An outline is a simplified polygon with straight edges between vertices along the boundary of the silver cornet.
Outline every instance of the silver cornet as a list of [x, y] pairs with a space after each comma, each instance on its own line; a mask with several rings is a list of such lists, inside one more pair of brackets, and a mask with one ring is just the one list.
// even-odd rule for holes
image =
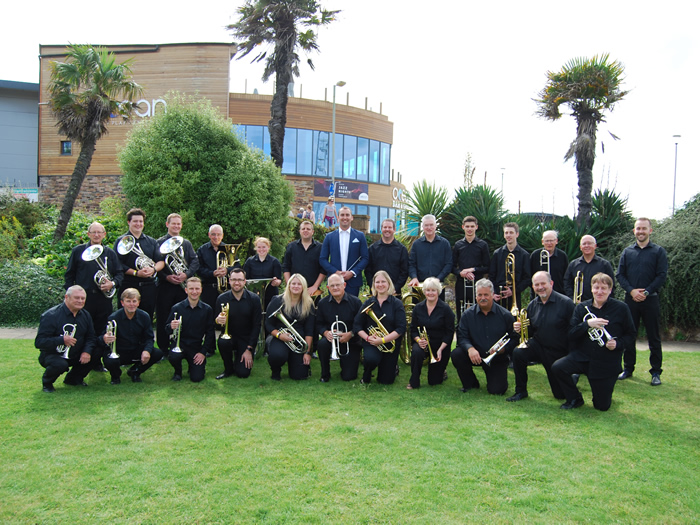
[[116, 342], [117, 328], [117, 324], [115, 320], [112, 320], [108, 322], [106, 330], [106, 335], [110, 335], [115, 337], [115, 340], [111, 343], [109, 343], [110, 350], [110, 354], [108, 356], [109, 359], [119, 359], [120, 357], [116, 350]]
[[[590, 339], [595, 342], [601, 347], [605, 346], [607, 341], [613, 339], [613, 338], [605, 328], [605, 327], [598, 328], [588, 327], [588, 334]], [[587, 305], [585, 308], [588, 313], [583, 317], [583, 321], [586, 322], [590, 319], [597, 319], [598, 317], [590, 311]]]
[[[105, 281], [112, 281], [113, 279], [107, 268], [108, 257], [104, 257], [104, 263], [100, 258], [104, 250], [102, 245], [91, 245], [84, 250], [81, 256], [82, 260], [86, 262], [94, 261], [99, 265], [99, 270], [94, 275], [93, 279], [98, 288], [101, 290], [101, 284]], [[114, 286], [108, 291], [101, 291], [108, 298], [112, 298], [116, 292], [116, 287]]]
[[504, 350], [506, 345], [509, 343], [510, 339], [506, 333], [491, 347], [487, 353], [490, 354], [482, 360], [482, 363], [490, 366], [491, 361], [499, 354]]
[[[176, 345], [171, 350], [172, 353], [182, 353], [180, 346], [180, 338], [182, 326], [182, 321], [180, 318], [180, 323], [173, 333], [171, 337], [176, 340]], [[176, 311], [173, 316], [173, 320], [178, 320], [178, 314]]]
[[117, 250], [120, 255], [125, 255], [133, 251], [137, 256], [135, 263], [135, 267], [139, 270], [149, 267], [155, 268], [156, 265], [154, 261], [144, 253], [132, 235], [128, 234], [121, 238], [117, 246]]
[[341, 354], [340, 334], [348, 331], [346, 323], [340, 321], [337, 315], [336, 320], [331, 326], [332, 339], [331, 346], [331, 360], [339, 360], [341, 356], [348, 355], [350, 350], [349, 341], [345, 343], [345, 352]]
[[[76, 332], [77, 328], [77, 324], [72, 324], [68, 323], [63, 325], [63, 336], [67, 335], [71, 337], [75, 337]], [[56, 347], [57, 352], [62, 354], [61, 357], [68, 360], [71, 347], [64, 344], [61, 344]]]

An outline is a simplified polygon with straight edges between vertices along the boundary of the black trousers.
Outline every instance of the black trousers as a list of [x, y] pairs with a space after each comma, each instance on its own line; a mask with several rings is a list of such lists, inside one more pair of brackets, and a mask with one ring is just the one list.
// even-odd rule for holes
[[[644, 302], [635, 302], [628, 293], [625, 297], [625, 302], [630, 309], [635, 327], [638, 332], [640, 324], [640, 319], [644, 324], [647, 334], [650, 353], [650, 373], [655, 374], [661, 374], [662, 370], [662, 351], [660, 333], [660, 304], [658, 295], [649, 295]], [[623, 357], [624, 367], [625, 370], [634, 371], [636, 362], [636, 339], [634, 345], [630, 349], [625, 349]]]
[[567, 401], [571, 402], [578, 399], [582, 399], [582, 394], [578, 389], [572, 378], [572, 374], [582, 374], [587, 376], [591, 388], [593, 405], [597, 410], [606, 411], [610, 408], [613, 392], [617, 379], [617, 373], [609, 377], [592, 379], [588, 377], [589, 363], [576, 360], [569, 355], [558, 360], [553, 364], [552, 369], [565, 395]]
[[[361, 355], [361, 345], [349, 345], [349, 352], [345, 355], [340, 356], [341, 379], [344, 381], [351, 381], [357, 379], [359, 366]], [[321, 367], [321, 378], [328, 380], [331, 376], [330, 369], [331, 343], [325, 337], [321, 337], [317, 344], [317, 348], [318, 356]], [[342, 352], [344, 352], [346, 345], [342, 344]]]
[[65, 359], [57, 352], [53, 353], [44, 352], [40, 352], [39, 358], [39, 362], [45, 369], [42, 379], [43, 386], [52, 386], [59, 376], [68, 371], [63, 383], [72, 384], [80, 384], [89, 373], [92, 367], [92, 361], [86, 364], [81, 364], [79, 361], [80, 353], [70, 359]]
[[142, 374], [148, 370], [151, 366], [160, 361], [163, 356], [163, 352], [155, 347], [151, 353], [149, 361], [145, 365], [141, 363], [141, 351], [133, 352], [123, 352], [119, 354], [119, 358], [113, 359], [109, 357], [110, 351], [105, 352], [103, 357], [104, 365], [110, 373], [112, 379], [118, 379], [122, 376], [121, 365], [131, 365], [130, 370], [138, 374]]
[[[420, 388], [420, 378], [423, 367], [423, 363], [429, 352], [420, 348], [419, 344], [414, 342], [412, 346], [411, 361], [410, 360], [411, 372], [409, 383], [414, 389]], [[451, 351], [448, 346], [443, 352], [441, 360], [433, 364], [428, 364], [428, 385], [433, 385], [443, 384], [444, 373], [450, 360]], [[437, 357], [436, 353], [433, 354]]]
[[478, 365], [474, 365], [469, 358], [468, 351], [458, 346], [452, 353], [451, 357], [453, 365], [456, 368], [464, 389], [478, 388], [479, 384], [472, 367], [481, 367], [485, 373], [487, 384], [487, 390], [489, 394], [500, 395], [505, 394], [508, 388], [507, 372], [509, 360], [505, 354], [500, 354], [491, 361], [489, 365], [482, 364]]
[[401, 343], [401, 338], [395, 340], [396, 345], [393, 352], [389, 353], [382, 352], [376, 347], [368, 343], [363, 343], [363, 362], [364, 368], [362, 381], [367, 384], [371, 381], [373, 371], [377, 368], [377, 382], [381, 384], [393, 384], [396, 377], [396, 368], [399, 356], [399, 351]]
[[287, 362], [289, 377], [294, 380], [301, 380], [308, 379], [309, 375], [310, 366], [303, 363], [303, 354], [292, 351], [288, 347], [284, 342], [271, 336], [267, 336], [268, 360], [271, 370], [273, 376], [279, 376], [283, 365]]
[[[96, 335], [100, 335], [105, 330], [108, 320], [109, 315], [113, 312], [112, 298], [108, 298], [101, 292], [91, 290], [86, 293], [85, 310], [90, 313], [93, 321], [93, 325]], [[92, 353], [92, 357], [90, 363], [90, 369], [98, 370], [102, 370], [102, 361], [101, 361], [103, 350], [100, 345], [95, 345]]]
[[557, 379], [552, 372], [552, 366], [555, 361], [565, 356], [565, 353], [559, 353], [551, 349], [547, 349], [534, 339], [530, 339], [526, 348], [516, 348], [513, 352], [512, 357], [513, 369], [515, 377], [515, 393], [527, 393], [528, 374], [527, 369], [528, 363], [532, 361], [537, 361], [541, 362], [546, 372], [553, 396], [557, 399], [564, 399], [565, 395]]
[[[242, 378], [246, 378], [250, 376], [252, 369], [247, 369], [241, 359], [247, 347], [247, 341], [236, 338], [232, 336], [231, 339], [223, 339], [219, 336], [218, 343], [219, 352], [224, 365], [224, 373], [228, 375], [235, 375]], [[250, 353], [254, 355], [254, 348]]]
[[186, 295], [181, 286], [172, 284], [165, 281], [160, 281], [158, 288], [158, 292], [156, 306], [156, 338], [158, 346], [166, 356], [169, 354], [169, 337], [166, 331], [166, 323], [170, 313], [171, 308], [177, 303], [185, 299]]
[[202, 348], [195, 350], [182, 348], [180, 353], [169, 352], [168, 359], [173, 367], [176, 374], [182, 376], [182, 361], [186, 359], [189, 369], [189, 377], [192, 382], [200, 382], [205, 378], [206, 358], [204, 360], [199, 366], [194, 363], [194, 357], [197, 352], [206, 355]]

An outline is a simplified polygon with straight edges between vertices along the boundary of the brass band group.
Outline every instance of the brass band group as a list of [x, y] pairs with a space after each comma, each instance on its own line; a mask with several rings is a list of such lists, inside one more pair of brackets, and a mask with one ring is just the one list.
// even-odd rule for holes
[[[410, 366], [409, 391], [420, 388], [423, 369], [429, 386], [444, 383], [450, 359], [466, 392], [481, 386], [474, 369], [482, 368], [488, 393], [502, 395], [508, 392], [508, 365], [512, 362], [516, 391], [506, 400], [519, 401], [528, 397], [528, 364], [542, 362], [554, 397], [563, 401], [563, 410], [584, 405], [577, 383], [579, 375], [587, 375], [595, 409], [608, 410], [616, 382], [632, 376], [636, 363], [636, 336], [642, 320], [649, 338], [651, 385], [660, 385], [662, 369], [658, 293], [667, 276], [666, 251], [650, 241], [651, 222], [643, 217], [634, 222], [634, 243], [624, 250], [615, 275], [611, 264], [596, 254], [596, 239], [586, 234], [580, 240], [581, 257], [571, 262], [558, 246], [557, 231], [544, 231], [541, 248], [530, 254], [518, 245], [519, 225], [507, 222], [503, 229], [505, 244], [490, 255], [487, 243], [477, 236], [478, 221], [469, 215], [461, 224], [465, 235], [453, 246], [437, 233], [436, 217], [427, 214], [421, 221], [422, 234], [408, 250], [394, 237], [396, 226], [392, 218], [382, 221], [381, 238], [368, 247], [364, 233], [352, 228], [352, 211], [342, 206], [337, 213], [339, 227], [319, 242], [313, 239], [314, 223], [302, 220], [298, 239], [288, 244], [282, 262], [270, 255], [271, 240], [261, 237], [255, 240], [255, 255], [241, 262], [237, 245], [225, 244], [222, 226], [209, 227], [209, 241], [196, 250], [181, 234], [182, 217], [174, 212], [166, 220], [167, 233], [157, 240], [143, 233], [146, 215], [138, 208], [127, 213], [128, 231], [117, 239], [113, 249], [102, 244], [107, 232], [97, 221], [88, 227], [89, 242], [73, 248], [65, 275], [65, 301], [43, 313], [34, 345], [40, 350], [39, 362], [44, 368], [43, 391], [54, 392], [54, 382], [65, 372], [64, 384], [82, 386], [91, 370], [108, 372], [114, 385], [121, 383], [122, 366], [134, 383], [155, 363], [167, 359], [173, 368], [172, 381], [182, 380], [184, 360], [190, 381], [203, 381], [208, 360], [218, 349], [223, 367], [215, 378], [248, 377], [266, 356], [271, 379], [281, 381], [285, 365], [289, 379], [302, 380], [310, 378], [312, 354], [319, 356], [321, 383], [331, 381], [331, 361], [338, 361], [341, 380], [393, 384], [399, 372], [398, 359]], [[455, 312], [445, 300], [444, 281], [451, 272], [456, 276]], [[615, 279], [625, 292], [624, 302], [612, 298]], [[520, 294], [530, 286], [535, 298], [523, 306]], [[363, 273], [371, 293], [361, 297]], [[112, 299], [117, 292], [121, 308], [113, 312]]]

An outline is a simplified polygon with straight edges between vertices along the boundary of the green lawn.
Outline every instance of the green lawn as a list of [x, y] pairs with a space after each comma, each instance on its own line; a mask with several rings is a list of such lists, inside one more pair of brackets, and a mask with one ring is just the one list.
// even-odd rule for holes
[[[563, 412], [551, 395], [541, 366], [530, 367], [529, 399], [514, 404], [480, 390], [462, 394], [452, 365], [446, 385], [405, 391], [409, 368], [403, 366], [396, 384], [389, 387], [340, 382], [333, 363], [334, 380], [320, 385], [318, 360], [313, 362], [314, 377], [307, 382], [270, 381], [268, 364], [257, 361], [251, 379], [213, 380], [223, 368], [218, 355], [208, 362], [207, 380], [199, 384], [171, 382], [172, 368], [163, 362], [144, 375], [144, 384], [132, 384], [124, 374], [121, 386], [110, 386], [108, 374], [90, 373], [88, 388], [64, 386], [59, 378], [55, 395], [41, 393], [41, 368], [31, 341], [0, 340], [0, 408], [2, 468], [0, 474], [0, 523], [332, 523], [696, 523], [700, 514], [700, 449], [698, 415], [700, 392], [700, 353], [666, 353], [662, 387], [652, 388], [644, 371], [617, 386], [610, 411], [602, 414], [591, 407], [588, 383], [582, 378], [585, 407]], [[644, 365], [649, 354], [640, 351], [639, 361]]]

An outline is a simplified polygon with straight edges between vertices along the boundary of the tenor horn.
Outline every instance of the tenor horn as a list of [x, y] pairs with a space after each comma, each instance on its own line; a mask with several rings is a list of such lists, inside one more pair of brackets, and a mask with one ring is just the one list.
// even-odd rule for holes
[[105, 280], [112, 282], [113, 278], [108, 270], [107, 263], [108, 260], [106, 256], [103, 262], [100, 258], [104, 250], [102, 245], [91, 245], [84, 250], [81, 256], [83, 261], [89, 262], [94, 260], [100, 269], [94, 274], [93, 280], [97, 286], [107, 298], [112, 298], [116, 292], [116, 287], [114, 286], [108, 291], [102, 291], [100, 287]]

